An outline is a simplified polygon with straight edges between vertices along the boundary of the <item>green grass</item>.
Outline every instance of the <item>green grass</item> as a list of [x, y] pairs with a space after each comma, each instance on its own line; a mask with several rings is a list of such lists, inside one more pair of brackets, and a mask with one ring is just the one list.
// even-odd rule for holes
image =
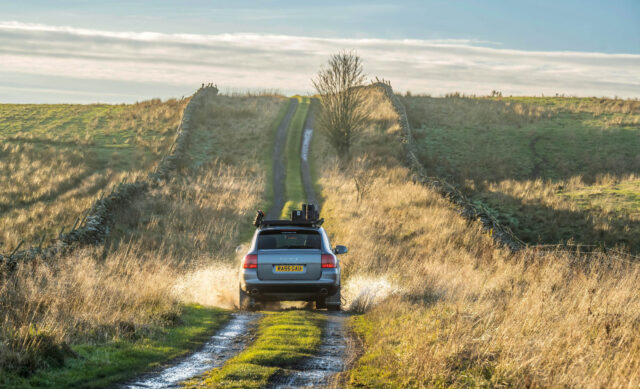
[[[427, 345], [440, 345], [445, 348], [450, 336], [448, 327], [457, 316], [455, 309], [441, 305], [412, 305], [410, 311], [394, 311], [392, 315], [388, 309], [386, 313], [376, 312], [352, 317], [349, 322], [350, 329], [362, 340], [364, 348], [363, 354], [350, 371], [347, 382], [348, 388], [408, 388], [425, 387], [429, 388], [492, 387], [497, 382], [509, 387], [507, 378], [496, 372], [496, 363], [489, 358], [470, 358], [463, 350], [449, 356], [445, 365], [441, 367], [441, 372], [428, 377], [418, 378], [421, 374], [413, 370], [407, 365], [421, 363], [408, 360], [407, 350], [414, 350], [415, 344], [398, 335], [409, 328], [419, 328], [420, 337]], [[426, 351], [421, 362], [428, 363], [430, 356]]]
[[307, 311], [294, 310], [283, 312], [265, 312], [265, 317], [261, 319], [257, 337], [254, 343], [239, 354], [227, 362], [222, 368], [213, 370], [200, 379], [196, 379], [188, 382], [187, 386], [201, 386], [221, 388], [261, 388], [266, 386], [270, 378], [280, 370], [293, 367], [301, 359], [312, 355], [319, 345], [321, 341], [322, 326], [325, 319], [322, 315]]
[[392, 350], [385, 349], [386, 345], [378, 343], [375, 341], [379, 331], [385, 331], [380, 328], [375, 328], [376, 324], [365, 316], [361, 315], [350, 318], [349, 325], [351, 329], [363, 342], [365, 346], [365, 352], [349, 372], [349, 378], [348, 383], [349, 387], [383, 388], [400, 387], [400, 377], [393, 371], [383, 368], [384, 364], [379, 362], [395, 354]]
[[501, 99], [404, 97], [418, 150], [417, 156], [426, 168], [429, 175], [442, 177], [462, 188], [473, 200], [487, 206], [501, 222], [509, 226], [517, 236], [529, 243], [555, 244], [571, 240], [576, 243], [612, 246], [622, 244], [634, 251], [640, 251], [640, 241], [636, 238], [640, 233], [640, 191], [636, 183], [640, 169], [640, 104], [634, 101], [585, 98], [564, 98], [518, 97]]
[[[76, 104], [0, 104], [0, 138], [5, 142], [47, 144], [79, 148], [85, 151], [89, 161], [98, 164], [104, 164], [116, 156], [119, 168], [128, 169], [142, 163], [155, 162], [155, 157], [171, 144], [176, 133], [177, 126], [186, 101], [169, 100], [165, 103], [158, 99], [140, 103], [115, 105], [101, 104], [82, 105]], [[134, 156], [139, 159], [132, 160]]]
[[562, 196], [566, 196], [571, 201], [577, 204], [584, 209], [600, 209], [600, 210], [617, 212], [625, 214], [632, 214], [640, 212], [640, 179], [636, 179], [607, 185], [594, 185], [577, 189], [573, 191], [562, 192]]
[[0, 372], [0, 387], [23, 388], [58, 388], [63, 387], [96, 388], [110, 387], [119, 382], [132, 378], [141, 373], [160, 366], [164, 362], [183, 355], [198, 347], [229, 319], [228, 311], [217, 308], [208, 308], [197, 305], [184, 306], [179, 325], [162, 329], [151, 337], [134, 341], [120, 340], [102, 344], [83, 344], [71, 346], [77, 356], [66, 360], [65, 366], [61, 368], [42, 370], [27, 378], [20, 377], [9, 372]]
[[310, 103], [310, 97], [305, 97], [297, 96], [299, 104], [290, 125], [288, 132], [286, 146], [286, 167], [285, 196], [286, 202], [281, 214], [281, 218], [288, 218], [292, 210], [301, 208], [301, 204], [306, 203], [306, 198], [301, 175], [301, 170], [300, 151], [304, 126]]

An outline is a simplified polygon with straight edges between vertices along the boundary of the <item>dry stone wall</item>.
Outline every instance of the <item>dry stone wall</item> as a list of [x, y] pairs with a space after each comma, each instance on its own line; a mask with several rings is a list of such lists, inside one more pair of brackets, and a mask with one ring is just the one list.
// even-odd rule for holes
[[399, 124], [401, 128], [403, 145], [405, 153], [405, 161], [413, 173], [414, 181], [419, 182], [435, 190], [456, 205], [460, 214], [468, 220], [480, 220], [485, 230], [489, 232], [495, 240], [515, 251], [525, 247], [525, 243], [515, 236], [509, 228], [500, 224], [498, 220], [490, 214], [486, 208], [479, 204], [474, 203], [469, 199], [454, 186], [439, 178], [429, 176], [427, 171], [416, 156], [416, 147], [405, 107], [393, 90], [389, 82], [383, 81], [378, 81], [371, 86], [380, 88], [391, 103], [398, 116]]
[[119, 210], [129, 205], [135, 197], [145, 192], [152, 187], [160, 185], [167, 179], [173, 171], [180, 167], [188, 150], [193, 126], [191, 120], [195, 111], [204, 104], [205, 100], [218, 95], [218, 88], [212, 84], [203, 84], [192, 97], [184, 110], [176, 138], [167, 156], [162, 159], [152, 173], [145, 179], [129, 183], [123, 181], [106, 196], [101, 196], [84, 215], [85, 216], [78, 220], [68, 233], [60, 232], [59, 236], [46, 247], [32, 247], [18, 252], [20, 246], [15, 249], [13, 253], [0, 255], [0, 263], [14, 264], [18, 261], [40, 258], [50, 258], [62, 252], [66, 252], [78, 246], [89, 244], [101, 244], [109, 233], [110, 227], [113, 221], [113, 215]]

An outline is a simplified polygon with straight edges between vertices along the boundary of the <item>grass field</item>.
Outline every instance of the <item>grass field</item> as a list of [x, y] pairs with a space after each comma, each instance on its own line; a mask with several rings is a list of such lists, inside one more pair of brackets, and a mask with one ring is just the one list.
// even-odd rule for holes
[[[152, 190], [116, 215], [111, 235], [103, 246], [86, 248], [48, 262], [20, 263], [9, 277], [0, 277], [0, 374], [4, 378], [8, 372], [22, 371], [25, 376], [55, 376], [82, 363], [66, 353], [66, 368], [50, 362], [50, 357], [78, 347], [87, 355], [111, 355], [114, 343], [127, 352], [128, 357], [112, 366], [102, 360], [103, 371], [120, 370], [135, 374], [149, 367], [148, 355], [153, 354], [153, 361], [161, 361], [176, 355], [175, 350], [168, 346], [171, 336], [163, 334], [181, 323], [185, 304], [196, 302], [210, 306], [234, 307], [237, 297], [235, 248], [246, 238], [255, 211], [264, 200], [265, 171], [261, 163], [262, 147], [270, 138], [269, 128], [286, 100], [276, 96], [219, 96], [206, 103], [192, 123], [195, 132], [187, 153], [188, 167], [164, 184]], [[136, 343], [155, 340], [158, 349], [138, 354]], [[187, 348], [194, 348], [198, 342], [191, 342]]]
[[455, 96], [441, 98], [413, 96], [403, 98], [418, 147], [418, 157], [430, 175], [444, 178], [462, 188], [474, 201], [484, 204], [502, 222], [510, 227], [518, 237], [529, 243], [557, 244], [569, 241], [580, 244], [613, 247], [621, 244], [637, 253], [640, 249], [640, 164], [640, 101], [556, 97], [472, 98]]
[[77, 218], [88, 208], [101, 192], [127, 177], [133, 178], [149, 171], [168, 150], [176, 135], [182, 112], [188, 100], [168, 100], [164, 102], [157, 99], [135, 104], [123, 105], [24, 105], [0, 104], [0, 215], [0, 252], [10, 252], [23, 239], [27, 244], [36, 244], [44, 235], [49, 239], [54, 238], [65, 225], [68, 230]]
[[361, 167], [341, 168], [320, 138], [316, 144], [324, 197], [323, 216], [332, 241], [347, 245], [350, 253], [342, 257], [343, 283], [348, 306], [365, 314], [352, 318], [351, 325], [363, 342], [363, 355], [349, 373], [348, 386], [353, 387], [631, 387], [639, 385], [640, 342], [635, 335], [640, 329], [640, 298], [635, 287], [640, 281], [640, 265], [605, 255], [577, 256], [560, 251], [543, 252], [527, 248], [515, 254], [496, 244], [479, 223], [468, 222], [439, 193], [412, 181], [410, 173], [403, 163], [403, 150], [393, 112], [383, 99], [373, 95], [378, 116], [353, 151], [355, 160], [366, 155], [371, 176], [371, 193], [359, 201], [353, 178]]

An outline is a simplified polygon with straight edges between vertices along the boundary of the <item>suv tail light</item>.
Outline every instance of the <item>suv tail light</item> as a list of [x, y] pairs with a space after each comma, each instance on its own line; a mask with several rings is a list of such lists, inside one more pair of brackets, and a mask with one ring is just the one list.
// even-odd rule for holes
[[248, 269], [253, 269], [257, 268], [257, 264], [258, 256], [255, 254], [248, 254], [244, 257], [243, 264], [243, 268]]
[[321, 257], [321, 267], [324, 268], [335, 268], [336, 266], [336, 257], [332, 254], [322, 254]]

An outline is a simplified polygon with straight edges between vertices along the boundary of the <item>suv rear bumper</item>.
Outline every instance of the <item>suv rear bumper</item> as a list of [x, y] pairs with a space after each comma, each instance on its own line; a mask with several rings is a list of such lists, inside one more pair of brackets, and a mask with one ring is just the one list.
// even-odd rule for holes
[[339, 290], [340, 284], [340, 273], [338, 269], [323, 269], [320, 279], [314, 280], [262, 280], [258, 278], [255, 270], [251, 269], [246, 269], [242, 272], [240, 285], [241, 289], [253, 297], [265, 300], [292, 301], [313, 300], [335, 294]]

